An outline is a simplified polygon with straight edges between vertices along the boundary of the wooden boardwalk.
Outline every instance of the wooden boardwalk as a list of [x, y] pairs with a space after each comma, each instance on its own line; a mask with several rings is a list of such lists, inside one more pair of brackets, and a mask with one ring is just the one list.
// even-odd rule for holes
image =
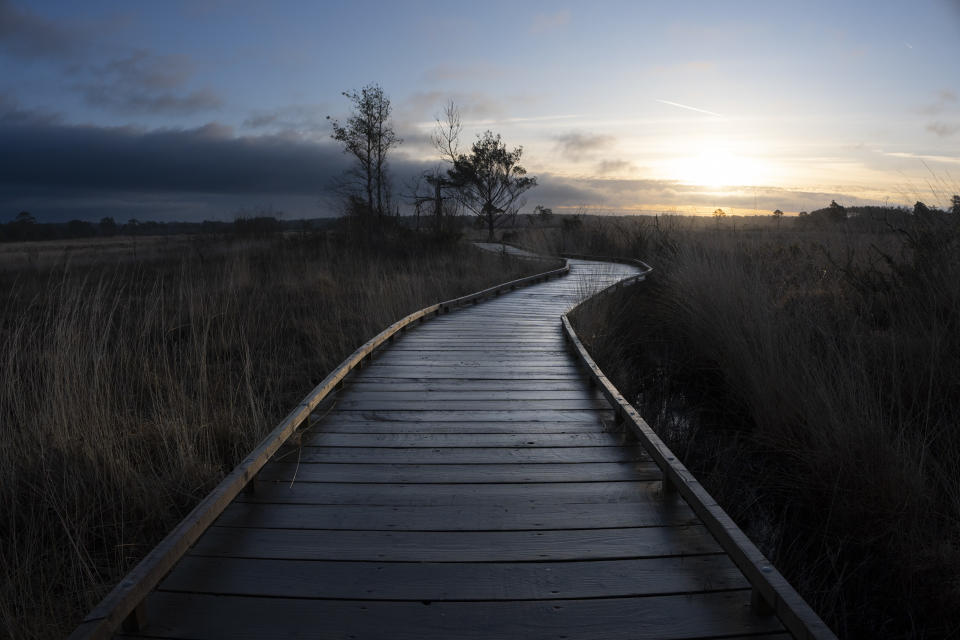
[[576, 302], [608, 284], [637, 272], [632, 266], [571, 260], [571, 274], [438, 317], [408, 332], [348, 379], [329, 411], [302, 437], [301, 446], [286, 445], [259, 473], [254, 491], [237, 497], [146, 600], [146, 625], [137, 637], [188, 638], [661, 638], [787, 638], [777, 617], [755, 615], [750, 607], [750, 585], [689, 507], [676, 494], [662, 495], [658, 466], [614, 424], [611, 406], [592, 388], [565, 345], [559, 316]]

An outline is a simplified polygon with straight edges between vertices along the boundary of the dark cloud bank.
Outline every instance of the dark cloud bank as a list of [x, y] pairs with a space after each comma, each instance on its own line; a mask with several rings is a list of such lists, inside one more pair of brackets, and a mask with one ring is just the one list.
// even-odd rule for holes
[[[230, 219], [241, 209], [271, 208], [291, 218], [334, 216], [340, 214], [331, 187], [350, 166], [350, 160], [334, 142], [311, 142], [293, 134], [238, 136], [228, 127], [212, 123], [196, 129], [145, 130], [127, 127], [104, 127], [64, 124], [58, 117], [19, 110], [0, 99], [0, 211], [0, 220], [11, 220], [19, 210], [28, 210], [45, 223], [75, 218], [97, 220], [102, 217], [172, 220]], [[585, 206], [596, 212], [617, 211], [638, 203], [657, 203], [663, 206], [752, 206], [756, 201], [762, 209], [817, 208], [836, 195], [765, 189], [758, 194], [731, 194], [720, 200], [696, 187], [671, 181], [632, 179], [568, 179], [536, 171], [540, 185], [529, 194], [527, 209], [538, 203], [555, 208]], [[391, 163], [398, 194], [410, 178], [430, 166], [397, 154]]]
[[0, 217], [12, 217], [18, 208], [26, 208], [42, 218], [78, 217], [69, 210], [87, 211], [93, 205], [105, 214], [127, 218], [122, 209], [134, 205], [140, 216], [152, 213], [160, 219], [195, 219], [199, 212], [189, 210], [196, 203], [205, 215], [218, 211], [215, 202], [221, 200], [220, 216], [229, 215], [232, 209], [284, 202], [312, 203], [311, 210], [296, 211], [296, 216], [322, 216], [318, 203], [331, 179], [346, 170], [349, 161], [334, 144], [312, 143], [281, 135], [235, 137], [229, 128], [214, 124], [190, 130], [147, 130], [61, 124], [56, 118], [9, 110], [0, 119], [0, 204]]

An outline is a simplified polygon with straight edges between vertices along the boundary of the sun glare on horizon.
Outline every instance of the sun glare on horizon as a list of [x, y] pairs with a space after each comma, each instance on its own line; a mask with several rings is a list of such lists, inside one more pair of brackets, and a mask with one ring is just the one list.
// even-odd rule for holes
[[725, 188], [739, 186], [750, 186], [766, 184], [771, 177], [771, 168], [757, 159], [731, 151], [729, 148], [717, 146], [707, 148], [696, 155], [679, 158], [667, 164], [667, 170], [672, 174], [670, 177], [686, 184], [717, 188]]

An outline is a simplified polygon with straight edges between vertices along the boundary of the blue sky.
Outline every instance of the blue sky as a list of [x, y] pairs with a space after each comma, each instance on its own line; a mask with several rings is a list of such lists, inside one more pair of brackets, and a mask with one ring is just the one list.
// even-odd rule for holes
[[340, 93], [377, 81], [393, 101], [395, 128], [405, 141], [392, 161], [400, 192], [403, 180], [437, 161], [426, 140], [433, 121], [448, 98], [457, 101], [467, 124], [464, 143], [487, 127], [502, 134], [509, 145], [523, 145], [525, 165], [541, 182], [527, 200], [563, 210], [585, 206], [596, 212], [754, 210], [817, 208], [835, 198], [844, 203], [940, 203], [960, 187], [960, 0], [849, 2], [483, 2], [161, 2], [59, 2], [0, 0], [0, 142], [8, 151], [0, 162], [0, 219], [26, 207], [40, 218], [95, 217], [106, 211], [121, 219], [231, 218], [239, 208], [272, 207], [295, 217], [337, 214], [326, 188], [348, 161], [330, 141], [327, 115], [343, 118], [349, 105]]

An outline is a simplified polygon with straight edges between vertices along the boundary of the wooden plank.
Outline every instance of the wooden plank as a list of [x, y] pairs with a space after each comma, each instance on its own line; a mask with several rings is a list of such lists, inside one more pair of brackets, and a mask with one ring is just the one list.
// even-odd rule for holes
[[469, 324], [462, 321], [445, 324], [441, 322], [433, 323], [413, 332], [408, 333], [409, 336], [453, 336], [458, 338], [468, 336], [484, 339], [500, 337], [531, 337], [536, 338], [547, 336], [562, 338], [562, 334], [559, 330], [559, 322], [553, 322], [546, 324], [539, 320], [524, 323], [520, 321], [513, 321], [509, 323], [493, 324], [485, 322], [477, 322]]
[[258, 482], [255, 492], [238, 496], [237, 501], [263, 503], [380, 505], [397, 506], [436, 505], [458, 506], [519, 504], [526, 503], [538, 505], [563, 504], [624, 503], [662, 501], [660, 481], [621, 482], [553, 483], [472, 483], [441, 485], [434, 484], [320, 483], [291, 483]]
[[465, 379], [472, 380], [483, 379], [502, 380], [525, 379], [533, 378], [543, 380], [568, 380], [579, 379], [576, 367], [526, 367], [522, 369], [513, 369], [503, 370], [490, 367], [477, 367], [467, 371], [462, 368], [437, 366], [427, 367], [396, 367], [389, 365], [377, 366], [376, 371], [376, 378], [397, 378], [409, 380], [448, 379]]
[[441, 351], [446, 352], [454, 348], [459, 352], [487, 351], [509, 349], [516, 353], [531, 353], [538, 354], [544, 351], [559, 351], [563, 345], [559, 344], [544, 347], [522, 343], [498, 346], [492, 346], [482, 342], [469, 343], [463, 342], [456, 343], [450, 342], [444, 344], [432, 342], [422, 345], [406, 345], [398, 344], [390, 349], [391, 351], [420, 353], [433, 351], [434, 352]]
[[[385, 354], [377, 358], [377, 363], [383, 365], [410, 367], [457, 367], [470, 369], [475, 368], [521, 368], [534, 367], [538, 368], [551, 367], [567, 368], [576, 365], [567, 358], [550, 358], [538, 356], [519, 356], [515, 354], [509, 357], [499, 358], [491, 358], [480, 355], [474, 358], [466, 357], [453, 357], [439, 356], [434, 358], [422, 357], [422, 353], [417, 357], [405, 357], [399, 354]], [[445, 352], [432, 352], [439, 355]]]
[[473, 464], [469, 465], [449, 464], [414, 465], [394, 464], [318, 464], [287, 462], [273, 462], [264, 467], [258, 477], [258, 481], [299, 482], [320, 482], [413, 483], [512, 483], [650, 480], [660, 478], [660, 471], [653, 462], [568, 464], [560, 463], [530, 464]]
[[410, 411], [425, 412], [448, 411], [511, 411], [515, 410], [534, 411], [546, 410], [559, 411], [573, 410], [577, 411], [602, 410], [609, 410], [611, 406], [604, 400], [592, 399], [565, 399], [533, 400], [524, 398], [506, 399], [482, 399], [478, 400], [456, 399], [416, 398], [399, 399], [353, 398], [351, 394], [337, 401], [336, 409], [338, 412], [351, 411]]
[[413, 465], [440, 464], [447, 465], [576, 463], [623, 463], [649, 460], [649, 456], [639, 447], [628, 448], [616, 446], [580, 448], [574, 447], [551, 448], [545, 447], [529, 447], [515, 448], [501, 447], [489, 448], [466, 443], [464, 447], [380, 447], [376, 448], [354, 447], [304, 447], [296, 454], [300, 463], [317, 463], [400, 464]]
[[229, 638], [245, 639], [294, 638], [337, 639], [351, 638], [405, 640], [474, 640], [494, 638], [609, 640], [668, 640], [775, 631], [781, 628], [775, 618], [754, 617], [743, 603], [749, 600], [749, 591], [729, 591], [703, 594], [599, 599], [508, 602], [414, 602], [342, 601], [207, 595], [164, 592], [153, 595], [148, 603], [148, 618], [156, 621], [148, 631], [157, 637], [190, 637], [199, 640]]
[[618, 447], [620, 439], [613, 435], [599, 432], [591, 433], [552, 433], [548, 434], [482, 433], [425, 433], [420, 431], [408, 433], [334, 433], [322, 431], [305, 437], [303, 443], [308, 446], [345, 447], [361, 447], [369, 450], [381, 447], [415, 447], [436, 448], [472, 446], [489, 448], [496, 447], [514, 448], [521, 447], [529, 448], [544, 447], [570, 447], [579, 450], [592, 447]]
[[582, 379], [558, 380], [477, 380], [443, 379], [420, 381], [409, 381], [393, 378], [379, 378], [369, 370], [364, 377], [353, 377], [344, 384], [347, 391], [376, 391], [380, 390], [401, 392], [406, 391], [469, 392], [540, 391], [545, 392], [573, 391], [582, 392], [588, 388]]
[[591, 411], [577, 410], [559, 411], [537, 410], [491, 411], [434, 411], [427, 413], [416, 411], [398, 411], [348, 411], [344, 412], [332, 411], [328, 415], [331, 422], [336, 421], [342, 423], [353, 421], [367, 422], [371, 421], [412, 423], [425, 422], [536, 422], [557, 424], [567, 422], [576, 422], [581, 423], [596, 420], [612, 419], [613, 411]]
[[464, 601], [543, 600], [643, 596], [683, 593], [703, 593], [748, 588], [749, 584], [728, 558], [721, 554], [680, 558], [653, 558], [606, 561], [516, 563], [399, 563], [337, 562], [235, 558], [186, 557], [162, 583], [159, 589], [180, 592], [294, 598], [433, 601]]
[[425, 389], [412, 393], [408, 390], [397, 390], [389, 388], [370, 390], [362, 386], [351, 385], [341, 395], [342, 400], [337, 402], [340, 408], [361, 402], [389, 400], [407, 400], [414, 398], [419, 401], [430, 401], [525, 400], [606, 401], [600, 394], [584, 385], [580, 389], [502, 390], [480, 390], [464, 389], [455, 391], [429, 390]]
[[420, 562], [449, 562], [524, 561], [612, 559], [713, 554], [721, 550], [703, 526], [694, 526], [572, 530], [460, 532], [350, 531], [211, 527], [192, 549], [191, 555], [203, 556], [343, 561]]
[[232, 503], [218, 519], [216, 526], [273, 529], [313, 529], [407, 531], [487, 531], [604, 528], [692, 525], [698, 522], [686, 505], [671, 502], [660, 504], [652, 501], [628, 503], [560, 504], [536, 504], [514, 500], [497, 505], [413, 506], [327, 505]]
[[[521, 437], [526, 434], [542, 436], [536, 439], [542, 442], [542, 437], [551, 435], [580, 434], [587, 436], [606, 433], [606, 427], [598, 420], [594, 422], [567, 422], [559, 423], [537, 422], [506, 422], [460, 421], [456, 422], [426, 421], [410, 424], [398, 422], [365, 421], [361, 420], [341, 421], [330, 419], [315, 423], [315, 428], [303, 436], [303, 442], [308, 443], [324, 444], [323, 440], [314, 440], [326, 434], [398, 434], [419, 435], [426, 439], [434, 435], [451, 434], [511, 434]], [[618, 429], [609, 432], [616, 437], [625, 432]]]
[[493, 347], [508, 348], [513, 345], [523, 345], [528, 347], [541, 346], [548, 349], [559, 350], [564, 345], [561, 335], [537, 338], [511, 337], [488, 338], [478, 337], [473, 341], [452, 337], [444, 338], [435, 336], [419, 335], [413, 332], [405, 338], [398, 340], [398, 346], [415, 347], [425, 346], [442, 347], [453, 347], [464, 348], [472, 346], [489, 348]]

